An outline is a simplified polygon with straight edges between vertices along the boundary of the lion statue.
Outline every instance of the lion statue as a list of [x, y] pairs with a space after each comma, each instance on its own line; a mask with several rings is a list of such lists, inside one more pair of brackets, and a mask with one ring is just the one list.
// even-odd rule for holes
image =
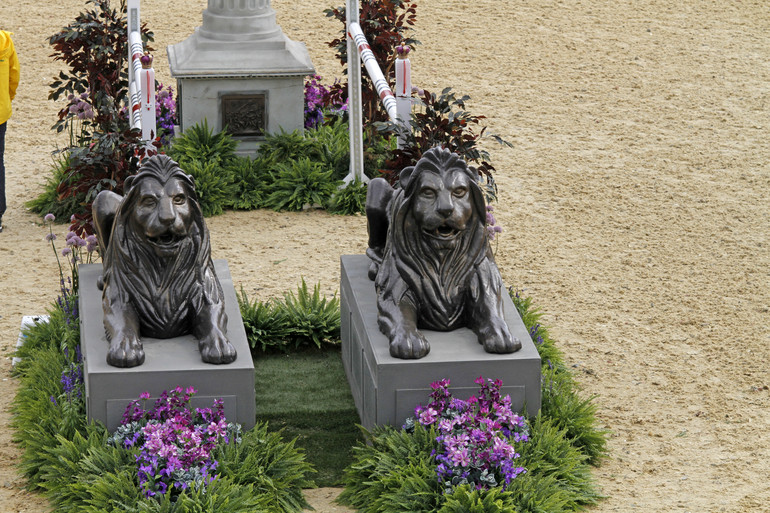
[[429, 344], [418, 328], [447, 331], [466, 326], [473, 331], [486, 351], [492, 353], [511, 353], [521, 348], [521, 342], [512, 335], [503, 317], [502, 301], [503, 283], [488, 242], [485, 203], [476, 175], [458, 155], [437, 147], [426, 152], [415, 166], [403, 169], [399, 176], [400, 188], [394, 189], [382, 178], [373, 179], [368, 186], [366, 209], [369, 233], [369, 247], [367, 254], [371, 260], [369, 278], [375, 281], [378, 310], [378, 327], [389, 339], [390, 354], [395, 358], [414, 359], [425, 357], [430, 349]]
[[184, 173], [175, 162], [163, 154], [146, 159], [136, 174], [127, 178], [124, 183], [125, 197], [110, 191], [101, 191], [93, 203], [92, 212], [103, 261], [103, 273], [98, 283], [103, 292], [104, 325], [110, 345], [106, 362], [115, 367], [133, 367], [143, 364], [145, 355], [140, 337], [168, 338], [191, 333], [198, 339], [202, 361], [215, 364], [231, 363], [236, 359], [236, 350], [226, 337], [227, 316], [224, 310], [224, 295], [211, 261], [209, 236], [198, 201], [192, 178]]

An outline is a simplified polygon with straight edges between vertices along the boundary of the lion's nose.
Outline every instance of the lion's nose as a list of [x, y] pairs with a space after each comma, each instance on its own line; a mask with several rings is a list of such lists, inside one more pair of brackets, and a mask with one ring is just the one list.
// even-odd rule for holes
[[160, 203], [158, 213], [158, 218], [161, 223], [165, 225], [169, 225], [172, 224], [175, 218], [175, 215], [172, 203], [170, 198], [163, 198]]
[[453, 210], [453, 204], [451, 199], [448, 195], [445, 197], [440, 194], [437, 206], [437, 212], [443, 217], [447, 218], [452, 214]]

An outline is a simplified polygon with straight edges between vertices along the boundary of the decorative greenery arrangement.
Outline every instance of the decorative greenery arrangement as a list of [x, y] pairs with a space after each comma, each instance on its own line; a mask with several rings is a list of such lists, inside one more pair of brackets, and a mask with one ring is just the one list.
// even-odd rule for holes
[[335, 346], [339, 344], [340, 323], [340, 300], [335, 296], [328, 300], [320, 294], [320, 283], [316, 284], [311, 295], [304, 278], [295, 293], [286, 292], [282, 300], [272, 299], [265, 302], [250, 301], [242, 288], [238, 296], [240, 309], [249, 343], [253, 350], [264, 352], [276, 351], [287, 352], [306, 347], [314, 347], [320, 349], [327, 346]]
[[[437, 407], [447, 409], [442, 401], [447, 400], [442, 383], [435, 384], [432, 406], [417, 409], [417, 415], [430, 424], [414, 422], [405, 429], [379, 427], [364, 433], [368, 440], [354, 448], [354, 461], [345, 471], [345, 488], [339, 500], [365, 513], [422, 512], [549, 512], [554, 513], [578, 510], [601, 499], [590, 474], [590, 464], [597, 464], [606, 453], [606, 432], [596, 427], [594, 398], [580, 399], [575, 382], [544, 327], [538, 323], [541, 313], [532, 306], [532, 300], [511, 291], [511, 296], [534, 340], [543, 362], [542, 409], [537, 416], [528, 420], [528, 442], [516, 446], [516, 468], [526, 468], [503, 487], [490, 487], [489, 471], [482, 481], [483, 469], [478, 468], [473, 483], [463, 484], [463, 469], [457, 476], [455, 466], [464, 467], [463, 442], [450, 438], [450, 448], [444, 443], [448, 440], [440, 425], [443, 420], [445, 433], [449, 419], [440, 419]], [[448, 494], [445, 477], [450, 477], [457, 483]], [[466, 469], [468, 480], [474, 470]], [[452, 399], [448, 398], [448, 407], [452, 410]], [[495, 476], [495, 482], [507, 482]], [[472, 461], [468, 451], [468, 468]]]
[[[171, 512], [175, 511], [250, 512], [257, 511], [298, 512], [307, 506], [300, 490], [312, 484], [307, 477], [312, 471], [294, 442], [284, 442], [279, 433], [271, 433], [264, 422], [240, 436], [233, 426], [223, 426], [219, 409], [190, 411], [185, 408], [184, 391], [174, 390], [149, 413], [135, 409], [126, 416], [126, 427], [111, 439], [102, 424], [86, 424], [84, 398], [71, 383], [79, 382], [71, 364], [79, 338], [77, 323], [67, 324], [64, 312], [54, 305], [49, 322], [25, 329], [26, 341], [17, 354], [22, 360], [15, 368], [21, 383], [13, 405], [15, 438], [23, 450], [21, 468], [32, 488], [42, 490], [58, 511], [88, 511]], [[216, 471], [218, 477], [204, 486], [183, 486], [193, 480], [209, 480], [205, 473]], [[218, 441], [223, 434], [238, 443], [210, 445], [215, 436]], [[185, 449], [178, 458], [182, 467], [174, 465], [173, 451]], [[166, 484], [174, 493], [160, 494]], [[198, 423], [203, 419], [212, 421], [204, 426]]]
[[[126, 115], [119, 110], [128, 94], [127, 74], [125, 68], [127, 49], [127, 38], [124, 0], [118, 9], [111, 9], [109, 0], [86, 0], [94, 7], [79, 14], [72, 23], [50, 38], [50, 43], [54, 50], [52, 57], [65, 63], [70, 69], [61, 72], [51, 85], [49, 99], [56, 100], [63, 96], [67, 97], [69, 103], [59, 111], [59, 118], [53, 127], [59, 132], [70, 130], [70, 146], [61, 150], [66, 156], [56, 164], [66, 164], [59, 182], [49, 182], [48, 187], [56, 186], [55, 191], [49, 189], [42, 197], [28, 203], [29, 208], [41, 214], [49, 209], [62, 218], [74, 212], [73, 228], [80, 234], [92, 233], [90, 205], [100, 190], [114, 190], [120, 194], [124, 178], [135, 172], [139, 159], [146, 152], [138, 130], [130, 130]], [[77, 210], [52, 210], [57, 206], [50, 198], [55, 195], [57, 201], [69, 207], [76, 204]], [[142, 35], [145, 42], [152, 41], [154, 35], [143, 26]]]

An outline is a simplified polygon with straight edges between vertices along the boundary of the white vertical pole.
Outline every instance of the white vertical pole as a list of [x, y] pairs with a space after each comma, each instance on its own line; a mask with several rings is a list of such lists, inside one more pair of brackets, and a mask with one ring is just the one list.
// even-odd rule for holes
[[135, 80], [134, 75], [133, 58], [134, 54], [130, 40], [130, 33], [135, 32], [141, 34], [140, 23], [140, 0], [127, 0], [127, 37], [129, 42], [128, 49], [127, 63], [128, 61], [129, 84]]
[[363, 156], [363, 119], [361, 97], [361, 77], [360, 54], [351, 34], [350, 27], [351, 23], [359, 23], [359, 0], [346, 0], [347, 63], [348, 67], [348, 108], [350, 143], [350, 164], [349, 173], [344, 179], [344, 183], [347, 184], [357, 179], [362, 182], [368, 182], [368, 178], [364, 175]]
[[[396, 93], [397, 115], [397, 122], [406, 130], [411, 130], [411, 110], [412, 106], [411, 97], [412, 92], [411, 69], [411, 63], [407, 56], [410, 50], [409, 46], [398, 46], [396, 49], [397, 53], [397, 57], [395, 61], [396, 75]], [[402, 149], [406, 143], [406, 139], [405, 135], [399, 135], [398, 140], [398, 148]]]
[[156, 138], [156, 111], [155, 88], [155, 73], [152, 67], [145, 68], [143, 63], [143, 67], [140, 71], [141, 91], [141, 117], [142, 139], [150, 143]]

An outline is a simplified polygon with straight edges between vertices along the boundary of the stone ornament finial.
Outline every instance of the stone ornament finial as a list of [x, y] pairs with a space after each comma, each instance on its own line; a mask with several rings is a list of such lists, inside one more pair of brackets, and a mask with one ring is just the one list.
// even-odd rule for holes
[[199, 205], [192, 178], [183, 172], [176, 162], [163, 154], [146, 158], [136, 174], [127, 178], [124, 184], [125, 197], [110, 191], [101, 191], [94, 200], [92, 211], [103, 262], [103, 274], [98, 286], [103, 290], [104, 325], [110, 346], [106, 361], [114, 367], [133, 367], [144, 363], [145, 355], [140, 337], [169, 338], [191, 333], [197, 338], [202, 360], [207, 363], [226, 364], [236, 360], [236, 350], [227, 338], [227, 319], [222, 288], [216, 275], [210, 253], [209, 234]]
[[423, 358], [431, 348], [419, 328], [443, 331], [466, 327], [473, 331], [486, 351], [492, 353], [511, 353], [521, 349], [521, 342], [512, 335], [503, 317], [502, 298], [504, 287], [490, 247], [485, 225], [486, 215], [485, 202], [476, 175], [458, 155], [438, 147], [427, 151], [415, 166], [402, 169], [399, 178], [400, 188], [394, 189], [381, 177], [369, 182], [366, 205], [369, 236], [370, 278], [376, 283], [379, 329], [388, 337], [391, 356], [404, 359]]

